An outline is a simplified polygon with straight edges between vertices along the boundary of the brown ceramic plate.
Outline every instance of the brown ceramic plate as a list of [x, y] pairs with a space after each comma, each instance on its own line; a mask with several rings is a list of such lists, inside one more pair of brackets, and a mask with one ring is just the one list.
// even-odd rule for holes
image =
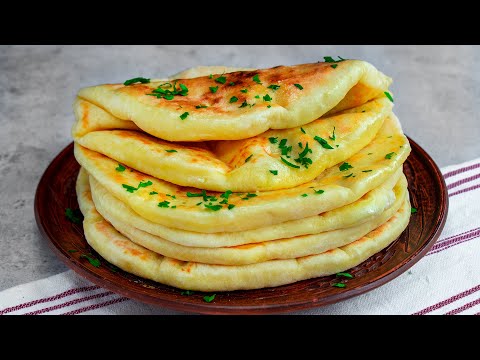
[[[409, 225], [399, 238], [385, 249], [349, 271], [355, 277], [347, 281], [347, 288], [339, 288], [330, 286], [336, 281], [334, 276], [316, 278], [278, 287], [244, 291], [220, 292], [210, 304], [203, 301], [204, 293], [196, 293], [190, 296], [182, 296], [179, 289], [146, 280], [118, 269], [113, 271], [110, 264], [96, 253], [86, 242], [82, 226], [69, 222], [64, 215], [66, 208], [78, 209], [75, 188], [75, 183], [79, 168], [73, 154], [73, 143], [66, 147], [52, 162], [43, 175], [37, 188], [35, 200], [35, 212], [36, 220], [41, 232], [59, 258], [80, 275], [100, 286], [130, 298], [156, 305], [189, 312], [216, 314], [259, 314], [284, 312], [321, 306], [337, 302], [364, 293], [388, 282], [407, 270], [428, 252], [439, 236], [444, 226], [448, 209], [448, 197], [445, 183], [440, 171], [432, 159], [419, 145], [409, 139], [412, 147], [412, 152], [405, 163], [404, 170], [408, 180], [412, 206], [418, 209], [418, 213], [412, 215]], [[89, 252], [101, 260], [102, 265], [96, 268], [80, 255]]]

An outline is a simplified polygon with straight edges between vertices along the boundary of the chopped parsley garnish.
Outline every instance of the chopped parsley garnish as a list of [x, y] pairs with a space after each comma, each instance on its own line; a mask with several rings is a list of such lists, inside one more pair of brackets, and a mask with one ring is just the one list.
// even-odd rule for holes
[[253, 75], [253, 78], [252, 78], [254, 82], [256, 82], [258, 84], [262, 84], [262, 83], [259, 78], [259, 76], [257, 73], [254, 77]]
[[230, 86], [234, 86], [236, 84], [234, 82], [230, 82], [229, 84]]
[[228, 190], [226, 191], [222, 194], [219, 196], [221, 197], [227, 200], [228, 200], [229, 196], [233, 193], [232, 192], [231, 190]]
[[181, 120], [184, 120], [188, 117], [189, 113], [190, 112], [184, 112], [184, 113], [180, 115]]
[[238, 101], [238, 97], [234, 96], [232, 96], [229, 101], [230, 103], [234, 103]]
[[172, 153], [177, 152], [177, 150], [171, 149], [169, 150], [164, 150], [168, 153]]
[[234, 208], [236, 206], [232, 204], [229, 204], [228, 206], [228, 210], [230, 210]]
[[335, 69], [338, 65], [339, 64], [334, 64], [330, 65], [331, 67], [331, 68]]
[[270, 170], [268, 171], [274, 175], [278, 175], [278, 170]]
[[184, 290], [186, 291], [182, 291], [181, 294], [181, 295], [185, 296], [189, 296], [194, 294], [196, 292], [189, 290]]
[[215, 211], [217, 211], [221, 209], [222, 207], [222, 205], [212, 205], [204, 204], [205, 208]]
[[346, 286], [346, 284], [342, 283], [335, 283], [331, 285], [333, 286], [331, 287], [345, 288]]
[[306, 134], [305, 130], [304, 130], [302, 126], [300, 129], [302, 133]]
[[255, 98], [258, 99], [260, 98], [260, 95], [255, 95]]
[[267, 102], [271, 101], [273, 99], [268, 95], [270, 94], [265, 94], [267, 95], [263, 96], [263, 100]]
[[226, 199], [225, 199], [220, 202], [218, 203], [221, 204], [228, 204], [228, 200]]
[[303, 86], [299, 84], [295, 83], [297, 84], [294, 84], [294, 86], [301, 90], [303, 90]]
[[75, 253], [79, 251], [75, 249], [71, 249], [67, 251], [70, 253]]
[[222, 75], [222, 76], [219, 77], [214, 80], [219, 83], [224, 84], [226, 83], [226, 77]]
[[212, 93], [216, 93], [218, 89], [218, 86], [214, 87], [209, 87], [209, 88]]
[[309, 195], [305, 193], [305, 194], [300, 195], [303, 197], [307, 197]]
[[119, 163], [117, 168], [115, 168], [116, 171], [121, 172], [125, 171], [126, 168], [122, 165], [120, 164]]
[[334, 126], [332, 134], [332, 136], [329, 136], [330, 139], [334, 141], [336, 140], [335, 131], [336, 127], [335, 129], [335, 126]]
[[281, 156], [281, 161], [287, 165], [293, 168], [300, 168], [300, 166], [293, 164], [288, 161], [282, 157]]
[[274, 144], [278, 142], [278, 137], [270, 137], [269, 140], [271, 144]]
[[202, 204], [202, 202], [200, 202], [195, 205], [198, 206]]
[[397, 154], [394, 152], [390, 152], [392, 153], [389, 153], [385, 155], [385, 159], [391, 159], [393, 155]]
[[366, 173], [371, 172], [373, 171], [371, 170], [363, 170], [362, 172]]
[[248, 192], [246, 196], [249, 198], [256, 197], [257, 195], [258, 194], [249, 193]]
[[249, 105], [245, 99], [243, 102], [239, 107], [240, 108], [247, 107]]
[[325, 56], [324, 58], [324, 62], [331, 63], [337, 63], [343, 61], [347, 60], [342, 58], [343, 57], [338, 56], [339, 60], [335, 60], [330, 56]]
[[246, 162], [250, 161], [251, 157], [252, 159], [253, 154], [252, 154], [245, 159], [245, 163], [248, 163]]
[[372, 155], [374, 153], [371, 152], [366, 155]]
[[92, 265], [97, 268], [100, 267], [101, 263], [100, 260], [97, 259], [92, 257], [92, 256], [85, 254], [83, 254], [79, 257], [82, 258], [86, 258], [89, 262]]
[[150, 83], [150, 79], [141, 77], [137, 77], [125, 81], [124, 84], [126, 86], [131, 85], [138, 82], [143, 84], [148, 83]]
[[321, 190], [315, 190], [314, 188], [314, 193], [317, 194], [323, 194], [324, 192], [324, 190], [319, 189]]
[[343, 164], [339, 166], [339, 170], [341, 171], [345, 171], [354, 167], [352, 166], [347, 162], [344, 162]]
[[273, 90], [274, 91], [278, 90], [280, 87], [281, 86], [277, 85], [271, 84], [273, 85], [269, 85], [268, 88]]
[[209, 79], [213, 79], [213, 74], [210, 74], [209, 77]]
[[159, 193], [155, 191], [154, 191], [153, 191], [148, 194], [150, 195], [155, 195]]
[[336, 276], [337, 277], [353, 278], [353, 275], [349, 274], [351, 273], [345, 272], [339, 272], [341, 273], [337, 273]]
[[165, 195], [172, 198], [172, 199], [176, 199], [176, 196], [175, 195], [167, 194]]
[[203, 104], [199, 104], [201, 105], [197, 105], [195, 108], [197, 109], [205, 108], [209, 107]]
[[271, 108], [272, 106], [271, 105], [267, 105], [267, 108]]
[[417, 211], [417, 208], [411, 207], [411, 214], [413, 214], [417, 213], [418, 209]]
[[328, 149], [335, 149], [330, 145], [329, 145], [327, 141], [324, 139], [318, 136], [315, 136], [314, 138], [323, 148]]
[[353, 173], [348, 174], [350, 175], [343, 176], [344, 178], [348, 178], [353, 176]]
[[385, 91], [384, 93], [389, 100], [390, 100], [393, 104], [394, 100], [392, 96], [389, 92]]
[[[188, 93], [188, 89], [184, 84], [180, 84], [180, 89], [176, 89], [176, 85], [177, 82], [176, 79], [173, 85], [172, 84], [168, 82], [160, 85], [155, 89], [154, 89], [152, 93], [146, 95], [155, 96], [159, 99], [161, 98], [165, 98], [167, 100], [172, 100], [176, 94], [177, 95], [186, 96]], [[168, 88], [173, 87], [173, 91], [171, 90], [166, 90], [162, 87], [166, 87]]]
[[249, 90], [245, 88], [245, 89], [240, 90], [240, 92], [245, 93], [249, 92], [247, 91]]
[[140, 188], [149, 186], [153, 184], [151, 181], [143, 182], [141, 181], [138, 186], [137, 188], [131, 186], [126, 184], [122, 184], [122, 187], [126, 189], [128, 192], [132, 193], [135, 191], [140, 189]]
[[204, 301], [208, 303], [212, 302], [215, 298], [216, 294], [212, 294], [214, 295], [205, 295], [203, 298]]
[[307, 142], [303, 151], [300, 153], [298, 158], [294, 160], [304, 166], [308, 169], [308, 166], [312, 164], [312, 160], [309, 158], [305, 157], [308, 153], [312, 153], [312, 151], [308, 146], [308, 142]]
[[165, 200], [166, 201], [160, 202], [158, 203], [158, 207], [165, 208], [169, 208], [169, 206], [170, 202]]
[[300, 148], [303, 148], [303, 146], [302, 142], [299, 142], [298, 145]]
[[188, 192], [186, 193], [187, 197], [204, 197], [206, 195], [206, 191], [204, 190], [202, 190], [202, 193], [194, 193]]

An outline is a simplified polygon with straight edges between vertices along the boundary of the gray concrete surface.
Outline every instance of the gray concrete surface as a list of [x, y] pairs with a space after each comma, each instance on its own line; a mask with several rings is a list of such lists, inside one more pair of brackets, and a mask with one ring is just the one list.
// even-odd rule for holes
[[78, 89], [89, 85], [111, 82], [121, 82], [134, 76], [162, 77], [199, 64], [262, 67], [318, 61], [329, 55], [368, 60], [394, 79], [395, 111], [403, 125], [405, 132], [427, 150], [440, 166], [462, 162], [480, 156], [480, 46], [0, 46], [0, 290], [55, 274], [67, 269], [55, 256], [41, 237], [34, 221], [33, 202], [36, 186], [44, 170], [57, 153], [71, 141], [70, 130], [73, 120], [71, 104]]

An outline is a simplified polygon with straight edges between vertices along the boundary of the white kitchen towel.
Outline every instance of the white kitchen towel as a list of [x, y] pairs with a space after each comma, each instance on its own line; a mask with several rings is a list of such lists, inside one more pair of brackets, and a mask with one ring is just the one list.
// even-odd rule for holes
[[[372, 291], [348, 300], [331, 305], [292, 313], [297, 314], [441, 314], [480, 314], [480, 233], [480, 158], [465, 163], [446, 167], [442, 169], [449, 193], [449, 211], [445, 227], [440, 237], [429, 253], [409, 270], [390, 282]], [[99, 287], [81, 278], [71, 270], [45, 279], [17, 286], [0, 293], [0, 314], [180, 314], [176, 311], [144, 304], [121, 296]]]

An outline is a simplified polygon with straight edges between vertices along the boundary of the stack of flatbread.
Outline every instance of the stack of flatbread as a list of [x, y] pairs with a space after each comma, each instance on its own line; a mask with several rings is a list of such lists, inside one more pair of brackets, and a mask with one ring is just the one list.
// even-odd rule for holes
[[77, 191], [87, 242], [104, 258], [127, 272], [165, 284], [188, 290], [217, 291], [271, 287], [345, 271], [359, 264], [394, 241], [408, 225], [411, 209], [402, 166], [410, 152], [410, 145], [392, 111], [393, 99], [388, 89], [392, 80], [365, 61], [326, 58], [326, 62], [257, 70], [222, 67], [197, 67], [165, 79], [133, 78], [122, 84], [107, 84], [80, 89], [74, 105], [76, 120], [72, 132], [75, 142], [75, 157], [82, 167], [77, 180]]

